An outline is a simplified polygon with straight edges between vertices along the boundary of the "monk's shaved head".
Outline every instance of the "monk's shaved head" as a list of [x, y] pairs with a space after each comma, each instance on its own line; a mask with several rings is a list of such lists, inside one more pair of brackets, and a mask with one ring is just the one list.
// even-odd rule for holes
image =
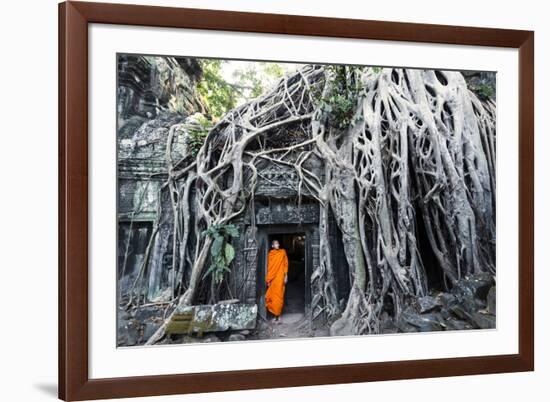
[[272, 248], [277, 249], [279, 249], [280, 248], [280, 244], [278, 240], [273, 240], [272, 243]]

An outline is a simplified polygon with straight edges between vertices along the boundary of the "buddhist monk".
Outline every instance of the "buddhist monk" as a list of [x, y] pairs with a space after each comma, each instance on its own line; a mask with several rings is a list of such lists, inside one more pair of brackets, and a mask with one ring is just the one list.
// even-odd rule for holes
[[280, 244], [276, 239], [272, 243], [272, 248], [268, 254], [267, 265], [267, 270], [266, 281], [267, 289], [265, 297], [266, 303], [266, 308], [275, 316], [274, 321], [279, 321], [282, 312], [284, 301], [285, 286], [287, 282], [288, 264], [288, 258], [285, 250], [280, 248]]

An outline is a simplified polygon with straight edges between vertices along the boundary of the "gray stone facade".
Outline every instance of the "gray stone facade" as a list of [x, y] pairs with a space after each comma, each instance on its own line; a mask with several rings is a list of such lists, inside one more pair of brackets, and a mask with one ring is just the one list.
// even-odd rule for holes
[[[162, 298], [165, 287], [170, 282], [172, 273], [165, 268], [171, 266], [171, 231], [169, 201], [167, 196], [161, 192], [161, 186], [166, 180], [166, 144], [169, 130], [172, 126], [183, 123], [194, 113], [203, 111], [196, 93], [195, 85], [202, 72], [196, 59], [131, 55], [118, 55], [118, 82], [117, 105], [118, 127], [117, 131], [118, 205], [118, 257], [121, 294], [128, 289], [135, 278], [143, 261], [147, 244], [160, 207], [168, 213], [167, 220], [160, 225], [158, 240], [154, 245], [148, 269], [152, 270], [147, 287], [147, 297], [152, 300]], [[175, 161], [181, 156], [186, 145], [180, 132], [176, 132], [172, 149], [172, 157]]]

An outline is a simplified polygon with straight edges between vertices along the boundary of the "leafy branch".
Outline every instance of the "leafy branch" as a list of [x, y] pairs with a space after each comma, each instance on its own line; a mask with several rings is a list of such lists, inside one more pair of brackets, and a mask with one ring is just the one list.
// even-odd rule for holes
[[240, 235], [236, 226], [232, 224], [211, 225], [207, 230], [203, 231], [203, 236], [210, 236], [213, 240], [210, 250], [211, 260], [211, 264], [205, 273], [203, 278], [205, 278], [209, 275], [211, 275], [215, 284], [218, 284], [222, 282], [225, 272], [230, 272], [229, 266], [235, 257], [235, 252], [234, 248], [230, 243], [231, 238], [235, 238]]

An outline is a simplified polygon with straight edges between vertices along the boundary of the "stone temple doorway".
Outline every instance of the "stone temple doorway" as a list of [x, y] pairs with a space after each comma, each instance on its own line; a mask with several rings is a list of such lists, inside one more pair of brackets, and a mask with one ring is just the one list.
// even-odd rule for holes
[[289, 260], [288, 279], [286, 287], [283, 314], [299, 314], [303, 315], [305, 312], [305, 295], [306, 289], [305, 282], [305, 241], [306, 237], [305, 233], [281, 233], [279, 234], [272, 234], [268, 236], [268, 246], [271, 247], [272, 242], [275, 240], [279, 241], [280, 247], [286, 251]]
[[315, 225], [267, 225], [258, 229], [260, 249], [258, 261], [258, 286], [257, 299], [260, 316], [265, 319], [271, 316], [266, 312], [265, 301], [265, 294], [266, 290], [265, 279], [267, 268], [267, 257], [273, 240], [278, 240], [281, 247], [287, 252], [289, 263], [288, 280], [285, 291], [285, 298], [281, 321], [285, 324], [289, 325], [304, 321], [305, 318], [309, 316], [311, 304], [311, 287], [310, 280], [312, 269], [312, 235]]

